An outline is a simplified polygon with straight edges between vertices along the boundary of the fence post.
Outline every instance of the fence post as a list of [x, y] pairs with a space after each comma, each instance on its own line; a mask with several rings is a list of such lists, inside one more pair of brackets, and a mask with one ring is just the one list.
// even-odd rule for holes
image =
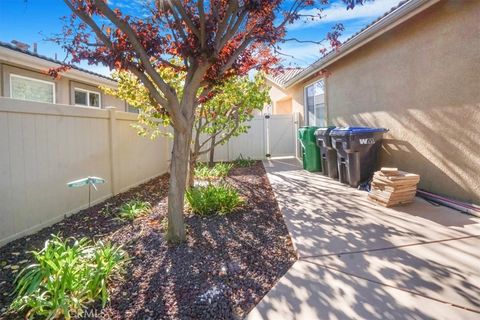
[[105, 107], [109, 112], [109, 138], [110, 160], [110, 172], [111, 178], [110, 176], [111, 190], [112, 194], [115, 195], [119, 193], [119, 181], [118, 150], [118, 139], [117, 128], [116, 111], [116, 107]]
[[299, 112], [294, 112], [293, 116], [294, 125], [293, 125], [295, 142], [294, 141], [295, 147], [295, 158], [299, 159], [300, 157], [300, 150], [298, 136], [298, 130], [300, 126], [300, 116]]

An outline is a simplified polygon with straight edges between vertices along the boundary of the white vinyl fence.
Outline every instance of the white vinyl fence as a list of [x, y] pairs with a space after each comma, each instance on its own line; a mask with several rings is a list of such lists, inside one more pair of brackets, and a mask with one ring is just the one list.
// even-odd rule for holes
[[[242, 156], [245, 158], [249, 157], [256, 160], [262, 160], [267, 158], [267, 155], [271, 157], [292, 157], [297, 155], [297, 149], [296, 134], [298, 122], [298, 115], [294, 114], [288, 114], [284, 115], [263, 115], [255, 116], [248, 124], [250, 127], [247, 133], [240, 135], [229, 140], [226, 144], [218, 146], [215, 150], [215, 161], [233, 161]], [[200, 160], [207, 161], [208, 155], [204, 155]]]
[[106, 110], [14, 100], [7, 98], [0, 98], [0, 246], [12, 240], [33, 232], [60, 220], [65, 216], [76, 212], [88, 206], [88, 187], [76, 188], [67, 188], [66, 182], [89, 176], [98, 176], [105, 179], [107, 183], [97, 186], [99, 191], [92, 191], [92, 203], [99, 202], [113, 195], [128, 189], [163, 173], [167, 172], [169, 159], [169, 144], [167, 138], [159, 138], [153, 141], [147, 138], [139, 137], [134, 129], [130, 126], [136, 119], [136, 115], [117, 111], [112, 108]]
[[[0, 246], [19, 237], [32, 233], [88, 206], [88, 187], [70, 188], [66, 186], [67, 182], [90, 176], [97, 176], [106, 179], [106, 184], [97, 185], [98, 191], [92, 191], [92, 204], [97, 203], [168, 171], [171, 146], [171, 140], [163, 136], [154, 140], [138, 136], [135, 129], [130, 126], [136, 121], [136, 114], [116, 111], [114, 108], [102, 109], [40, 103], [0, 97]], [[294, 156], [296, 151], [294, 115], [274, 115], [267, 118], [263, 116], [257, 116], [249, 122], [250, 128], [247, 133], [233, 139], [216, 150], [216, 161], [229, 161], [237, 159], [240, 155], [254, 159], [265, 159], [267, 154], [273, 156]]]

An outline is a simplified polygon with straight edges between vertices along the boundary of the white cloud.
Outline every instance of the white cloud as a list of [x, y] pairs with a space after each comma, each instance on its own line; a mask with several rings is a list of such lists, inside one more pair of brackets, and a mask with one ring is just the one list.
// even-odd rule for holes
[[[400, 0], [375, 0], [375, 1], [367, 3], [361, 6], [357, 6], [353, 9], [347, 11], [345, 4], [341, 3], [335, 3], [321, 12], [322, 18], [316, 18], [305, 20], [299, 20], [288, 27], [289, 30], [293, 30], [312, 27], [325, 22], [336, 22], [341, 23], [349, 20], [360, 19], [374, 19], [381, 16], [392, 8], [399, 4]], [[305, 10], [301, 12], [302, 14], [317, 15], [319, 11], [316, 9], [311, 9], [309, 10]]]

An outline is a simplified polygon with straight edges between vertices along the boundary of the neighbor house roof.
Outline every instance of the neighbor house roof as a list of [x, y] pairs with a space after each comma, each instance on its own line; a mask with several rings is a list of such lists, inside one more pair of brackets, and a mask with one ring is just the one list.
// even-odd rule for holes
[[[0, 59], [13, 63], [27, 66], [35, 69], [42, 68], [46, 69], [62, 65], [64, 63], [58, 60], [50, 58], [28, 50], [24, 50], [11, 44], [0, 41]], [[72, 78], [85, 81], [91, 81], [100, 84], [110, 84], [108, 85], [116, 84], [116, 81], [107, 76], [84, 69], [74, 65], [70, 65], [71, 69], [65, 72], [65, 74]]]
[[278, 72], [277, 74], [267, 75], [267, 78], [273, 82], [281, 86], [282, 86], [289, 80], [298, 74], [304, 69], [302, 68], [284, 68], [284, 69]]
[[277, 83], [284, 88], [287, 88], [310, 77], [319, 71], [343, 57], [361, 47], [403, 22], [411, 18], [441, 0], [403, 0], [398, 3], [398, 5], [392, 8], [382, 16], [377, 19], [348, 39], [337, 49], [333, 50], [306, 68], [302, 70], [282, 83]]

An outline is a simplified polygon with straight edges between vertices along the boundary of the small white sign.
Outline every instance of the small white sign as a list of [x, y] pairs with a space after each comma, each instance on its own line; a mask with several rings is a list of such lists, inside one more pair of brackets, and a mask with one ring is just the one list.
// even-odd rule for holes
[[360, 144], [366, 145], [367, 144], [375, 144], [375, 139], [373, 138], [362, 138], [364, 139], [359, 139]]

